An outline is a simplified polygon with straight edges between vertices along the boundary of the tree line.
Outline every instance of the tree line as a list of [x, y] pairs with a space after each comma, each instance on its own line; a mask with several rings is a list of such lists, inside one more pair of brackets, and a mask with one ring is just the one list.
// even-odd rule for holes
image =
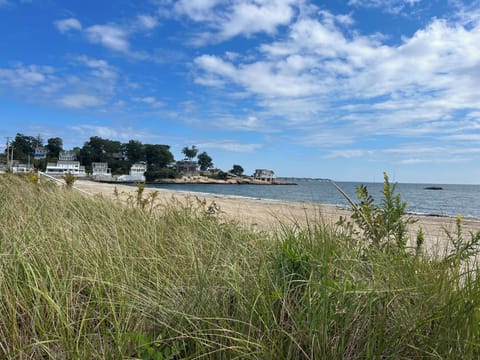
[[[150, 180], [161, 178], [173, 178], [177, 176], [174, 157], [170, 150], [170, 146], [162, 144], [144, 144], [137, 140], [130, 140], [126, 143], [94, 136], [81, 146], [68, 150], [74, 153], [76, 160], [85, 166], [87, 172], [91, 172], [92, 162], [107, 162], [112, 174], [116, 175], [128, 173], [133, 163], [145, 162], [147, 166], [146, 179]], [[8, 146], [13, 147], [14, 159], [20, 162], [33, 164], [37, 169], [45, 170], [48, 162], [58, 162], [60, 152], [64, 151], [63, 140], [59, 137], [48, 138], [45, 143], [40, 136], [34, 137], [18, 133]], [[207, 152], [198, 153], [196, 146], [182, 148], [186, 161], [194, 161], [195, 156], [200, 170], [204, 171], [213, 168], [213, 160]], [[234, 165], [231, 172], [237, 175], [243, 175], [243, 168], [239, 165]], [[35, 159], [34, 154], [39, 149], [46, 151], [46, 158]], [[6, 156], [6, 148], [4, 156]]]

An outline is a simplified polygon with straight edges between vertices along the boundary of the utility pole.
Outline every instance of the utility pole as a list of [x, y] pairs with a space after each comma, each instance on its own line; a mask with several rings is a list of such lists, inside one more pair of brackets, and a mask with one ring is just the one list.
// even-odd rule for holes
[[7, 144], [6, 159], [7, 171], [11, 170], [10, 169], [10, 140], [9, 142], [10, 138], [8, 136], [7, 138]]

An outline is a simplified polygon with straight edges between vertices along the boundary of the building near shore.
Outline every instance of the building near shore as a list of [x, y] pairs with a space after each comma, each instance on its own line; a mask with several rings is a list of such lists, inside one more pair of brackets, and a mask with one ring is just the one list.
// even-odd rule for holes
[[255, 180], [267, 182], [272, 182], [275, 180], [275, 176], [274, 171], [265, 169], [256, 169], [254, 174], [253, 176]]
[[131, 167], [130, 171], [128, 175], [122, 175], [118, 176], [117, 180], [121, 182], [145, 182], [146, 178], [145, 177], [145, 173], [147, 170], [147, 165], [144, 163], [134, 163]]
[[26, 173], [34, 170], [34, 168], [32, 164], [25, 164], [21, 163], [17, 160], [13, 160], [11, 164], [11, 171], [14, 173]]
[[62, 176], [68, 173], [70, 173], [77, 177], [83, 177], [87, 176], [85, 171], [85, 167], [81, 165], [79, 161], [60, 160], [55, 163], [47, 163], [46, 171], [45, 171], [47, 175], [54, 176]]
[[75, 151], [71, 150], [69, 151], [61, 151], [59, 154], [59, 161], [77, 161], [77, 154]]
[[94, 180], [108, 180], [112, 178], [111, 170], [112, 169], [108, 168], [108, 163], [104, 162], [92, 162], [92, 176]]
[[198, 163], [195, 161], [184, 160], [182, 161], [177, 161], [176, 164], [176, 172], [182, 175], [197, 175], [199, 174], [198, 167]]

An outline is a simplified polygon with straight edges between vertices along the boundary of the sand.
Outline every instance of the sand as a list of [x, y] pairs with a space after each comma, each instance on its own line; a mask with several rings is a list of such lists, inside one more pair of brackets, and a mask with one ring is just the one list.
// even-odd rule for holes
[[[190, 192], [164, 189], [157, 189], [145, 188], [146, 197], [151, 191], [158, 191], [157, 203], [164, 203], [174, 199], [184, 203], [189, 201], [196, 205], [200, 201], [205, 201], [207, 207], [213, 203], [219, 209], [217, 213], [219, 217], [228, 220], [234, 220], [251, 229], [268, 230], [279, 228], [280, 224], [290, 224], [297, 223], [304, 226], [307, 222], [320, 222], [324, 224], [334, 225], [341, 217], [349, 219], [351, 214], [350, 209], [329, 205], [323, 205], [307, 202], [295, 202], [248, 198], [236, 196]], [[425, 246], [431, 251], [443, 251], [448, 242], [445, 229], [455, 232], [456, 217], [411, 215], [416, 222], [409, 226], [409, 235], [414, 240], [420, 227], [425, 235]], [[126, 185], [94, 182], [87, 180], [77, 180], [73, 186], [89, 194], [113, 198], [115, 187], [120, 194], [120, 199], [126, 199], [129, 194], [136, 194], [136, 187]], [[468, 237], [468, 232], [475, 232], [480, 231], [480, 219], [474, 218], [464, 218], [462, 222], [464, 235]]]

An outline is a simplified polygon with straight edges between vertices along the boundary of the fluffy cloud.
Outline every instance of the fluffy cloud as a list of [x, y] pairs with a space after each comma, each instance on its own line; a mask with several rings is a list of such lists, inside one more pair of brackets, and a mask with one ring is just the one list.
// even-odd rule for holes
[[[468, 146], [480, 138], [480, 101], [476, 90], [480, 81], [480, 52], [476, 49], [480, 39], [480, 23], [462, 15], [453, 20], [436, 18], [410, 36], [402, 38], [399, 43], [394, 44], [378, 34], [362, 35], [352, 29], [353, 19], [321, 11], [313, 15], [297, 17], [288, 27], [287, 33], [279, 40], [258, 45], [256, 56], [221, 56], [217, 54], [199, 55], [194, 62], [196, 68], [195, 79], [197, 83], [211, 87], [219, 93], [247, 93], [260, 109], [250, 114], [262, 119], [263, 128], [276, 128], [280, 130], [276, 138], [284, 142], [325, 149], [327, 158], [367, 158], [377, 162], [390, 161], [399, 164], [437, 163], [469, 160], [480, 152]], [[374, 151], [369, 148], [369, 143], [377, 145]], [[216, 121], [224, 123], [224, 117], [220, 116]], [[405, 147], [395, 147], [406, 142]], [[446, 146], [435, 146], [443, 142]]]
[[18, 64], [12, 68], [0, 68], [0, 82], [8, 86], [15, 87], [29, 87], [39, 85], [45, 83], [51, 76], [53, 72], [53, 68], [46, 66], [30, 65], [26, 66], [22, 64]]
[[146, 104], [152, 107], [153, 108], [160, 108], [164, 106], [165, 104], [164, 102], [157, 100], [155, 97], [149, 96], [145, 97], [139, 98], [138, 97], [133, 99], [134, 100], [137, 102]]
[[31, 64], [27, 65], [19, 63], [7, 68], [0, 68], [0, 90], [17, 94], [34, 102], [38, 103], [59, 105], [59, 106], [78, 109], [98, 106], [114, 99], [117, 94], [122, 91], [118, 81], [119, 75], [116, 69], [104, 60], [81, 55], [82, 56], [67, 56], [68, 64], [60, 68], [54, 68], [50, 66]]
[[63, 33], [67, 32], [71, 30], [75, 30], [79, 31], [83, 29], [82, 28], [81, 22], [74, 18], [69, 18], [67, 19], [61, 20], [54, 22], [55, 25], [60, 32]]
[[79, 133], [84, 136], [97, 136], [110, 139], [114, 138], [116, 139], [121, 138], [125, 138], [125, 134], [124, 129], [120, 130], [112, 128], [105, 126], [99, 126], [83, 124], [81, 125], [71, 126], [70, 129]]
[[92, 69], [91, 75], [97, 78], [100, 78], [106, 80], [115, 80], [117, 77], [117, 73], [113, 67], [108, 64], [105, 60], [91, 58], [87, 56], [83, 55], [76, 58], [78, 62]]
[[129, 38], [135, 34], [152, 30], [158, 26], [158, 22], [156, 17], [145, 14], [141, 14], [136, 16], [133, 20], [122, 25], [114, 24], [98, 24], [87, 27], [83, 27], [79, 20], [74, 18], [62, 19], [53, 23], [62, 34], [72, 30], [81, 31], [86, 37], [88, 41], [95, 44], [99, 44], [111, 50], [126, 53], [137, 58], [145, 58], [144, 54], [131, 52]]
[[[228, 86], [236, 91], [246, 91], [257, 98], [271, 115], [284, 117], [284, 128], [294, 123], [297, 128], [301, 124], [322, 123], [322, 131], [328, 133], [330, 127], [334, 126], [358, 138], [362, 136], [357, 129], [377, 135], [420, 136], [451, 133], [459, 123], [453, 120], [457, 111], [465, 109], [480, 109], [476, 88], [480, 80], [480, 55], [476, 44], [480, 43], [480, 26], [453, 24], [441, 19], [436, 19], [397, 46], [383, 44], [377, 36], [347, 35], [339, 18], [324, 12], [317, 17], [303, 17], [291, 24], [288, 35], [285, 39], [260, 46], [257, 61], [224, 58], [214, 55], [201, 55], [195, 59], [197, 71], [196, 81], [201, 84], [218, 87]], [[319, 144], [323, 139], [314, 136], [309, 142]]]
[[198, 146], [199, 148], [216, 149], [231, 152], [246, 153], [250, 153], [254, 152], [263, 146], [260, 144], [246, 144], [231, 140], [222, 140], [224, 141], [207, 142], [199, 143]]
[[193, 21], [205, 23], [210, 31], [202, 34], [197, 34], [196, 43], [200, 44], [211, 41], [222, 41], [240, 35], [249, 36], [256, 33], [266, 33], [271, 34], [275, 33], [278, 27], [288, 25], [291, 21], [295, 14], [295, 8], [298, 2], [297, 0], [231, 0], [227, 1], [209, 0], [180, 0], [175, 4], [174, 9], [178, 14], [187, 16]]
[[139, 26], [143, 29], [150, 30], [155, 28], [156, 26], [157, 28], [158, 23], [157, 19], [155, 17], [148, 15], [138, 15], [137, 18], [137, 22]]
[[211, 11], [214, 7], [222, 3], [222, 0], [180, 0], [175, 3], [174, 9], [177, 13], [186, 15], [195, 21], [214, 21], [216, 17]]
[[95, 25], [85, 29], [86, 34], [88, 39], [93, 43], [97, 43], [102, 45], [112, 50], [124, 52], [128, 51], [130, 46], [128, 40], [127, 41], [128, 34], [125, 30], [117, 26], [111, 25]]
[[103, 104], [103, 101], [99, 98], [93, 95], [87, 94], [72, 94], [64, 96], [58, 101], [60, 105], [66, 107], [70, 108], [79, 109], [93, 107]]
[[394, 14], [402, 12], [406, 7], [412, 7], [421, 2], [423, 0], [349, 0], [348, 4], [355, 6], [375, 8], [382, 8], [385, 12], [394, 13]]

